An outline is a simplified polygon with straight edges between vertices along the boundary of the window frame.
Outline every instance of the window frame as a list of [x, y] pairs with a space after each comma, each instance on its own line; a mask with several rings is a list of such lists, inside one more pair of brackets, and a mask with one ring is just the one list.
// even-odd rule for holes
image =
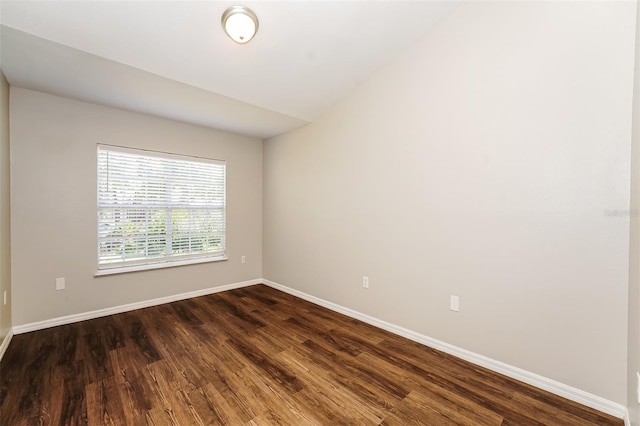
[[[227, 217], [226, 213], [227, 209], [227, 168], [226, 161], [208, 158], [141, 149], [102, 144], [97, 144], [96, 155], [96, 271], [95, 276], [108, 275], [212, 262], [229, 260], [226, 256]], [[161, 234], [166, 248], [173, 251], [172, 239], [173, 235], [167, 232], [171, 218], [176, 210], [198, 210], [210, 212], [222, 209], [221, 221], [222, 225], [221, 240], [221, 249], [212, 253], [192, 251], [182, 255], [172, 253], [168, 255], [138, 258], [133, 260], [127, 260], [123, 254], [123, 261], [104, 262], [101, 253], [101, 244], [104, 240], [101, 236], [101, 224], [100, 215], [112, 205], [101, 203], [101, 183], [104, 178], [100, 166], [100, 154], [104, 151], [139, 156], [158, 160], [182, 162], [183, 166], [187, 162], [214, 165], [222, 168], [222, 199], [214, 198], [222, 207], [195, 207], [191, 204], [187, 207], [179, 207], [169, 201], [152, 206], [140, 207], [126, 206], [121, 210], [126, 211], [127, 209], [150, 212], [164, 211], [165, 234]], [[167, 181], [172, 185], [176, 184], [176, 177], [181, 176], [168, 173], [163, 177], [172, 178]], [[141, 184], [147, 188], [152, 180], [145, 181], [141, 179]], [[147, 238], [147, 251], [149, 243], [149, 234], [144, 234]], [[193, 238], [193, 234], [188, 233], [189, 238]], [[215, 234], [206, 234], [212, 236]]]

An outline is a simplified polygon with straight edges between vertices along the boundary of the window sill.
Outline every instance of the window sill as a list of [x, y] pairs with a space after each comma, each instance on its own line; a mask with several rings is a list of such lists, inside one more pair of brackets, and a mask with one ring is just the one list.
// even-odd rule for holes
[[97, 277], [127, 273], [143, 271], [176, 267], [190, 265], [223, 261], [229, 260], [224, 256], [220, 256], [222, 257], [208, 258], [192, 259], [180, 261], [138, 265], [111, 268], [98, 270], [93, 276]]

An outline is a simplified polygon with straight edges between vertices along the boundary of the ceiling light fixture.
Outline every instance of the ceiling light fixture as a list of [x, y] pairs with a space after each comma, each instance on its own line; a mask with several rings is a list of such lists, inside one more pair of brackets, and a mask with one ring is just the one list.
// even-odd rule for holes
[[258, 19], [255, 13], [249, 8], [242, 6], [232, 6], [225, 11], [222, 15], [222, 26], [229, 37], [236, 42], [242, 44], [248, 43], [254, 36], [258, 29]]

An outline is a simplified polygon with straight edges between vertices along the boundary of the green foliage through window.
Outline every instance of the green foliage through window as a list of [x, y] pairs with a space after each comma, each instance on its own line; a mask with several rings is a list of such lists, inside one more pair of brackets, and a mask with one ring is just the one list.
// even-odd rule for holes
[[98, 262], [99, 268], [177, 261], [194, 258], [225, 256], [226, 167], [225, 162], [98, 145]]

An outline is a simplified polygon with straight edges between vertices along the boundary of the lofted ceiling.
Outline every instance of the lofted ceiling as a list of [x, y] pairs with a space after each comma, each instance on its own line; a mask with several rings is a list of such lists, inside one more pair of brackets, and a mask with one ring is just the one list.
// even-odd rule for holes
[[[2, 70], [12, 85], [264, 138], [278, 134], [312, 121], [383, 64], [391, 59], [456, 6], [456, 1], [364, 1], [360, 0], [314, 1], [22, 1], [1, 0], [0, 5], [0, 57]], [[225, 9], [236, 4], [242, 4], [254, 10], [260, 21], [258, 33], [248, 45], [236, 45], [222, 30], [220, 19]]]

